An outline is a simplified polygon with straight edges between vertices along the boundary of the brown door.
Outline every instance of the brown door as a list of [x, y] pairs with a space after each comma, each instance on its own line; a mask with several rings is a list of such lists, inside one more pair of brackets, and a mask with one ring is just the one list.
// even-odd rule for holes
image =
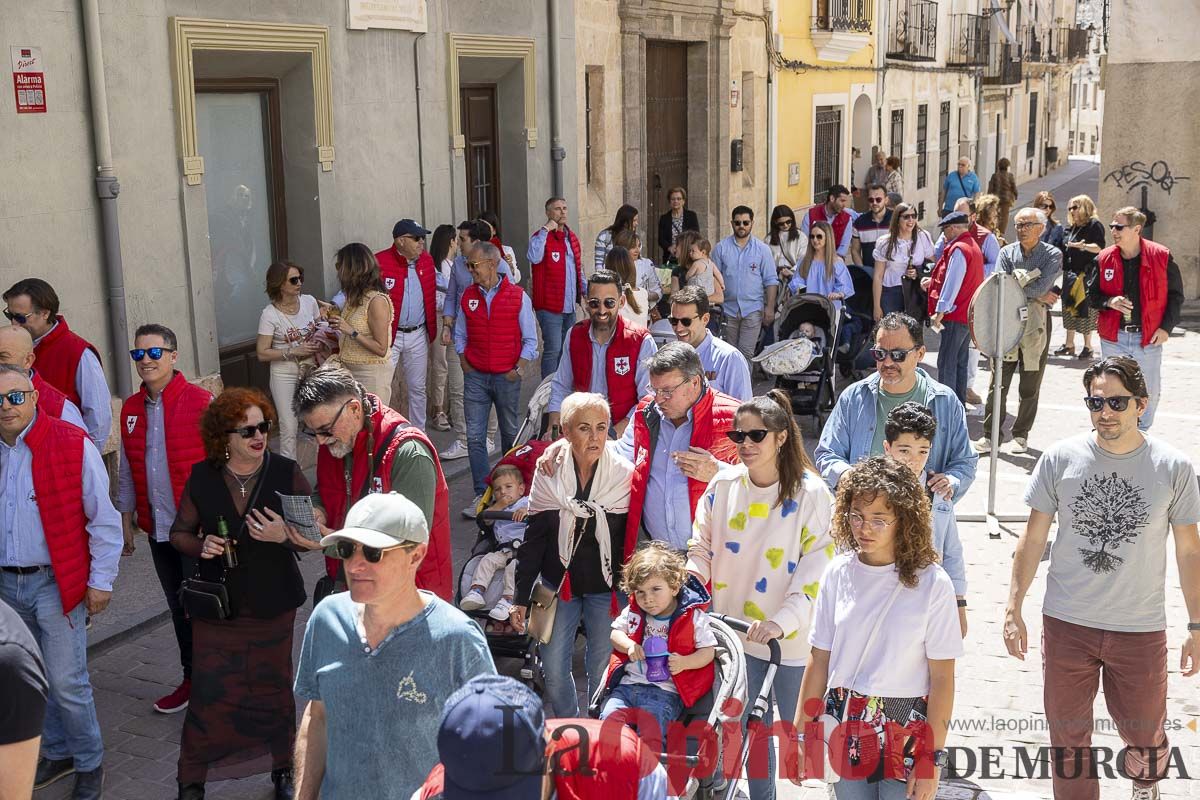
[[500, 204], [498, 151], [499, 147], [496, 108], [496, 89], [494, 85], [482, 86], [465, 86], [460, 89], [461, 114], [466, 146], [466, 160], [469, 216], [473, 219], [485, 211], [491, 211], [499, 216]]
[[655, 238], [651, 252], [665, 260], [667, 254], [659, 252], [656, 239], [658, 218], [669, 210], [667, 192], [674, 186], [686, 187], [688, 159], [686, 44], [651, 41], [647, 43], [646, 72], [647, 207], [640, 215], [642, 229]]

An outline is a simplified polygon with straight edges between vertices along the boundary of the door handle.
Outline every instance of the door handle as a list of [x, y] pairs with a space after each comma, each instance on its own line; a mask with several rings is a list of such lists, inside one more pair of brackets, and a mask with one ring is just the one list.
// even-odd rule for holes
[[662, 190], [662, 180], [660, 174], [657, 173], [653, 175], [653, 188], [658, 190]]

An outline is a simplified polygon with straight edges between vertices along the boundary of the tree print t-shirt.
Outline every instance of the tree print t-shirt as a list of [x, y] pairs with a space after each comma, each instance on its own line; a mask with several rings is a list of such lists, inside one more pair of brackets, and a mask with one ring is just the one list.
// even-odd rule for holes
[[1140, 448], [1117, 456], [1097, 446], [1093, 432], [1063, 440], [1050, 447], [1037, 462], [1024, 502], [1035, 510], [1058, 516], [1058, 530], [1053, 543], [1043, 610], [1049, 616], [1078, 625], [1120, 632], [1152, 632], [1166, 629], [1165, 599], [1166, 563], [1170, 526], [1200, 523], [1200, 495], [1196, 474], [1186, 454], [1148, 435]]

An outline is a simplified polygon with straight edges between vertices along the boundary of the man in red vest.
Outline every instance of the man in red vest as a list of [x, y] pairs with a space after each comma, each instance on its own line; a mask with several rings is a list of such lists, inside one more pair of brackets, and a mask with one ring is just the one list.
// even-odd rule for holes
[[424, 239], [430, 232], [411, 219], [402, 219], [393, 226], [393, 246], [375, 253], [383, 281], [390, 294], [395, 312], [393, 316], [394, 337], [391, 353], [391, 361], [404, 375], [408, 401], [407, 417], [413, 425], [424, 430], [426, 421], [427, 403], [426, 383], [428, 368], [429, 345], [437, 331], [436, 288], [436, 270], [431, 257], [424, 247]]
[[1098, 328], [1104, 358], [1125, 354], [1137, 361], [1144, 375], [1149, 393], [1148, 407], [1139, 420], [1139, 428], [1145, 432], [1152, 425], [1161, 387], [1162, 346], [1179, 320], [1184, 297], [1183, 283], [1178, 266], [1168, 248], [1141, 236], [1147, 217], [1135, 207], [1125, 207], [1116, 212], [1110, 225], [1114, 244], [1100, 253], [1097, 258], [1098, 269], [1093, 272], [1089, 286], [1089, 300], [1093, 308], [1099, 308]]
[[526, 367], [537, 355], [537, 331], [533, 308], [527, 295], [497, 271], [502, 259], [500, 251], [490, 242], [480, 242], [468, 254], [468, 265], [475, 282], [463, 293], [454, 331], [454, 345], [464, 372], [464, 408], [467, 421], [469, 459], [476, 498], [470, 509], [472, 518], [485, 489], [488, 467], [486, 433], [489, 411], [495, 406], [501, 437], [501, 451], [507, 453], [512, 447], [516, 436], [521, 387]]
[[[371, 493], [400, 492], [420, 508], [430, 529], [428, 551], [416, 576], [417, 588], [429, 590], [448, 602], [453, 599], [448, 489], [436, 450], [427, 435], [358, 384], [347, 370], [334, 364], [326, 364], [299, 380], [293, 401], [297, 417], [318, 443], [316, 486], [312, 499], [317, 520], [324, 535], [341, 528], [350, 505]], [[327, 559], [329, 576], [341, 584], [337, 559]]]
[[117, 508], [122, 513], [126, 553], [131, 555], [135, 547], [134, 526], [147, 534], [151, 556], [171, 614], [184, 679], [175, 690], [153, 704], [156, 712], [168, 714], [185, 710], [189, 702], [192, 653], [192, 630], [179, 598], [180, 583], [188, 576], [183, 556], [171, 545], [169, 536], [179, 501], [193, 465], [206, 458], [199, 422], [213, 397], [209, 391], [190, 383], [175, 367], [178, 358], [176, 333], [159, 324], [144, 324], [136, 330], [131, 356], [143, 386], [124, 402], [119, 418], [121, 442]]
[[33, 368], [35, 357], [33, 341], [29, 333], [22, 327], [16, 326], [0, 327], [0, 363], [25, 369], [38, 393], [38, 404], [39, 410], [74, 424], [86, 432], [87, 428], [80, 411], [66, 396], [43, 379]]
[[928, 309], [934, 329], [942, 328], [937, 360], [938, 380], [952, 390], [960, 402], [966, 403], [968, 360], [970, 337], [968, 318], [970, 302], [983, 279], [983, 257], [979, 246], [969, 230], [969, 216], [962, 212], [951, 212], [938, 223], [948, 244], [939, 258], [931, 275], [928, 290]]
[[36, 278], [26, 278], [17, 282], [2, 295], [7, 307], [4, 312], [11, 323], [25, 328], [33, 338], [41, 376], [66, 396], [81, 410], [90, 437], [98, 448], [103, 448], [110, 433], [112, 421], [111, 397], [97, 348], [70, 330], [64, 317], [59, 314], [59, 299], [55, 291], [46, 281]]
[[575, 308], [585, 295], [586, 287], [583, 273], [579, 240], [566, 224], [567, 216], [567, 201], [560, 197], [551, 197], [545, 204], [547, 222], [532, 235], [526, 254], [531, 265], [533, 292], [533, 304], [542, 333], [543, 347], [541, 362], [541, 375], [543, 379], [557, 369], [564, 341], [575, 322]]
[[75, 772], [74, 798], [99, 799], [103, 784], [103, 745], [88, 672], [85, 616], [101, 614], [109, 603], [118, 568], [122, 543], [119, 517], [110, 500], [107, 473], [99, 452], [82, 429], [37, 410], [38, 395], [25, 369], [0, 364], [0, 519], [0, 599], [15, 609], [38, 640], [50, 689], [34, 788], [41, 788]]
[[599, 270], [588, 279], [587, 297], [588, 319], [573, 326], [553, 380], [548, 408], [551, 438], [556, 440], [561, 406], [566, 396], [574, 392], [593, 392], [609, 397], [614, 435], [618, 437], [623, 433], [637, 403], [649, 390], [649, 374], [645, 363], [658, 349], [646, 329], [627, 321], [619, 312], [625, 303], [620, 277], [611, 271]]
[[854, 217], [846, 208], [850, 201], [850, 190], [843, 185], [836, 184], [829, 187], [825, 203], [811, 207], [804, 217], [800, 230], [808, 237], [812, 223], [825, 222], [830, 224], [833, 230], [837, 253], [844, 258], [848, 258], [853, 235], [852, 224]]

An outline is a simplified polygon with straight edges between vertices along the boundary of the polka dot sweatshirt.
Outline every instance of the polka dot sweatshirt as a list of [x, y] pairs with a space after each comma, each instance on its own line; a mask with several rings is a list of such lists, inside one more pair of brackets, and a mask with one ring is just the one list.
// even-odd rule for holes
[[[769, 619], [783, 629], [782, 654], [784, 664], [803, 667], [809, 653], [807, 638], [812, 611], [822, 573], [835, 551], [830, 532], [833, 499], [823, 480], [816, 473], [806, 472], [798, 496], [776, 504], [780, 486], [757, 487], [749, 480], [747, 468], [741, 465], [724, 469], [710, 482], [698, 505], [688, 553], [688, 568], [711, 586], [712, 611], [752, 621]], [[747, 654], [766, 660], [770, 656], [767, 647], [743, 640]]]

